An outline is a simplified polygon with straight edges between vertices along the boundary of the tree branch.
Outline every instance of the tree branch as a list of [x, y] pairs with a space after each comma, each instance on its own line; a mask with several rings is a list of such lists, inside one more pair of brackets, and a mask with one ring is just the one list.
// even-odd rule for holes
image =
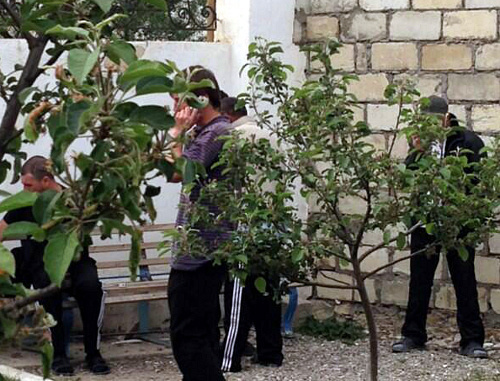
[[30, 49], [35, 45], [36, 41], [35, 37], [28, 32], [22, 32], [22, 24], [20, 16], [10, 5], [7, 1], [3, 0], [0, 0], [0, 7], [4, 8], [6, 11], [10, 16], [12, 20], [27, 41], [30, 48]]
[[363, 276], [363, 281], [384, 269], [394, 265], [398, 263], [412, 258], [413, 257], [424, 253], [429, 249], [436, 246], [436, 244], [431, 244], [422, 249], [410, 254], [411, 255], [406, 256], [382, 266]]
[[39, 290], [25, 298], [19, 299], [11, 303], [7, 304], [0, 308], [0, 312], [7, 314], [20, 309], [28, 305], [45, 298], [59, 291], [59, 286], [52, 284], [47, 287]]
[[330, 276], [327, 275], [322, 272], [325, 270], [319, 270], [319, 273], [324, 277], [328, 279], [336, 282], [347, 286], [351, 286], [348, 282], [342, 281], [334, 277]]
[[337, 289], [358, 290], [358, 287], [353, 285], [352, 286], [340, 285], [324, 284], [324, 283], [298, 280], [293, 282], [298, 283], [299, 283], [306, 286], [312, 286], [328, 288]]
[[[398, 238], [397, 236], [388, 241], [387, 243], [383, 242], [375, 246], [371, 249], [365, 252], [360, 258], [360, 263], [368, 257], [372, 253], [377, 251], [391, 243], [396, 241]], [[423, 226], [422, 222], [419, 222], [411, 228], [406, 232], [404, 234], [407, 236], [414, 232], [417, 228], [419, 228]]]

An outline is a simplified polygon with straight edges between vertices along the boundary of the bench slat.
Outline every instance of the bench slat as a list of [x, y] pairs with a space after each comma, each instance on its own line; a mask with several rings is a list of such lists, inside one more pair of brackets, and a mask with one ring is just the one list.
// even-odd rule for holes
[[167, 294], [166, 290], [162, 293], [149, 294], [129, 295], [125, 296], [107, 297], [106, 300], [106, 304], [117, 304], [134, 303], [142, 301], [164, 300], [167, 299]]
[[[97, 262], [98, 269], [103, 269], [124, 268], [128, 268], [129, 264], [128, 260], [118, 260], [116, 261], [107, 261]], [[170, 263], [166, 257], [161, 258], [141, 259], [139, 266], [148, 266], [163, 265], [167, 265]]]
[[[131, 247], [131, 244], [114, 244], [110, 245], [92, 246], [88, 249], [90, 253], [104, 253], [113, 252], [126, 251], [130, 251]], [[146, 243], [142, 243], [141, 246], [142, 249], [156, 249], [160, 242], [150, 242]]]

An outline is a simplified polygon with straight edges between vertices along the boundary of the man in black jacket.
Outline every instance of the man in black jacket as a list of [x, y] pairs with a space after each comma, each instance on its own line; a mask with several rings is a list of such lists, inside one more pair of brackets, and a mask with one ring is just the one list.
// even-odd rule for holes
[[[98, 278], [95, 260], [89, 257], [88, 250], [84, 249], [81, 254], [80, 259], [72, 262], [68, 270], [71, 286], [67, 289], [75, 298], [79, 306], [83, 327], [84, 344], [87, 365], [91, 372], [98, 374], [106, 374], [111, 371], [100, 353], [100, 329], [102, 325], [104, 310], [104, 295], [101, 283]], [[16, 281], [21, 282], [28, 287], [32, 285], [36, 290], [49, 286], [51, 282], [45, 270], [43, 255], [48, 241], [38, 242], [29, 237], [21, 240], [21, 247], [13, 250], [16, 258]], [[65, 333], [62, 320], [63, 311], [62, 306], [62, 293], [58, 292], [41, 300], [41, 303], [47, 312], [53, 316], [57, 323], [51, 330], [54, 353], [54, 359], [52, 363], [52, 369], [55, 374], [68, 376], [73, 375], [74, 369], [65, 353]], [[41, 156], [34, 156], [24, 163], [21, 172], [21, 180], [25, 191], [40, 193], [49, 190], [59, 192], [63, 189], [55, 180], [53, 175], [48, 169], [48, 160]], [[36, 222], [31, 206], [8, 211], [0, 222], [0, 242], [2, 238], [2, 234], [8, 225], [20, 222]]]
[[[463, 261], [455, 250], [449, 250], [447, 254], [447, 263], [455, 290], [457, 302], [457, 322], [461, 336], [460, 353], [469, 357], [482, 358], [487, 358], [487, 354], [483, 347], [484, 339], [484, 331], [479, 308], [474, 265], [475, 251], [473, 247], [466, 247], [469, 254], [467, 261]], [[439, 261], [439, 255], [417, 255], [411, 258], [410, 267], [410, 275], [409, 298], [405, 322], [402, 328], [403, 339], [393, 344], [392, 349], [394, 353], [407, 352], [416, 349], [424, 349], [427, 340], [426, 327], [426, 322], [434, 275]], [[455, 154], [458, 149], [466, 149], [470, 151], [466, 155], [469, 162], [479, 162], [484, 145], [482, 141], [474, 132], [467, 130], [458, 130], [448, 136], [443, 146], [434, 150], [436, 154], [444, 156]], [[442, 115], [444, 128], [458, 126], [458, 122], [453, 114], [448, 113], [448, 104], [443, 98], [432, 96], [426, 110], [430, 113]], [[434, 242], [434, 237], [428, 234], [424, 228], [418, 228], [411, 235], [411, 253], [422, 250]], [[420, 142], [416, 136], [413, 140], [414, 151], [408, 156], [406, 163], [408, 167], [417, 161], [421, 154], [419, 150]]]

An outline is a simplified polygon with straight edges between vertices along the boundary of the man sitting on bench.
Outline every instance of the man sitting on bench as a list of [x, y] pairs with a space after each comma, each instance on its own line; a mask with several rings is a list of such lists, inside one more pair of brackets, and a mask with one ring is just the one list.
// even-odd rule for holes
[[[88, 250], [84, 249], [79, 260], [71, 263], [68, 272], [71, 283], [68, 291], [75, 297], [79, 307], [83, 324], [84, 344], [86, 355], [86, 361], [90, 371], [96, 374], [106, 374], [111, 371], [99, 352], [100, 340], [100, 332], [104, 310], [104, 294], [98, 276], [95, 260], [89, 257]], [[51, 282], [44, 268], [43, 256], [47, 241], [39, 242], [29, 238], [21, 240], [21, 248], [14, 249], [16, 258], [19, 262], [16, 266], [16, 280], [28, 286], [33, 285], [36, 290], [49, 286]], [[40, 300], [47, 313], [51, 314], [57, 322], [57, 325], [51, 328], [54, 357], [52, 369], [57, 375], [72, 375], [74, 371], [65, 353], [65, 335], [62, 320], [62, 296], [60, 292]], [[48, 160], [41, 156], [34, 156], [23, 165], [21, 172], [21, 180], [25, 191], [40, 193], [49, 190], [61, 191], [62, 187], [56, 182], [53, 175], [48, 169]], [[10, 224], [23, 221], [35, 222], [31, 207], [26, 207], [7, 212], [0, 224], [0, 242], [4, 229]]]

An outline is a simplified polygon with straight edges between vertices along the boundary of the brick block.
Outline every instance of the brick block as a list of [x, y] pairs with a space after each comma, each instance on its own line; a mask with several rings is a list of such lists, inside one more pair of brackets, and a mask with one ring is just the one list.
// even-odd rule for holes
[[363, 240], [363, 244], [368, 245], [377, 245], [383, 242], [383, 233], [380, 229], [376, 229], [376, 230], [369, 231], [365, 233]]
[[339, 33], [339, 21], [336, 17], [324, 16], [307, 16], [307, 39], [310, 41], [315, 41], [327, 38], [333, 38], [338, 37]]
[[386, 15], [383, 13], [357, 13], [349, 17], [347, 17], [343, 20], [342, 29], [342, 36], [345, 40], [356, 41], [365, 41], [369, 40], [374, 41], [380, 40], [386, 38], [387, 34]]
[[489, 250], [490, 254], [500, 254], [500, 234], [491, 234], [489, 240]]
[[359, 197], [350, 196], [342, 199], [339, 203], [341, 212], [348, 214], [359, 214], [364, 215], [366, 212], [367, 205], [365, 201]]
[[392, 153], [392, 157], [396, 158], [397, 159], [405, 159], [408, 154], [409, 148], [409, 146], [406, 138], [400, 137], [399, 136], [396, 140]]
[[478, 50], [476, 54], [476, 61], [475, 65], [476, 69], [481, 70], [493, 70], [500, 69], [500, 42], [495, 44], [490, 44], [481, 46]]
[[[368, 279], [365, 281], [365, 285], [369, 299], [371, 303], [375, 303], [378, 302], [377, 293], [377, 282], [373, 279]], [[358, 302], [362, 301], [361, 300], [359, 294], [360, 293], [356, 291], [354, 294], [354, 300]]]
[[435, 307], [437, 308], [449, 310], [457, 310], [456, 299], [454, 288], [451, 286], [441, 286], [435, 295]]
[[422, 69], [427, 70], [439, 70], [443, 71], [456, 70], [466, 70], [472, 68], [472, 50], [469, 46], [461, 44], [454, 44], [450, 45], [440, 44], [431, 44], [423, 47], [422, 52]]
[[496, 0], [465, 0], [465, 4], [466, 8], [472, 9], [477, 8], [496, 8], [494, 9], [500, 8], [500, 3]]
[[[362, 139], [365, 142], [371, 145], [376, 149], [382, 151], [386, 151], [386, 138], [384, 134], [372, 134]], [[380, 243], [381, 241], [377, 242]]]
[[322, 13], [341, 12], [345, 12], [353, 10], [357, 5], [357, 0], [312, 0], [311, 5], [311, 13]]
[[[400, 273], [408, 275], [410, 274], [410, 260], [408, 259], [397, 263], [393, 266], [393, 272], [396, 273]], [[410, 255], [410, 251], [395, 251], [393, 259], [396, 260], [406, 257]]]
[[462, 39], [489, 39], [493, 40], [497, 38], [498, 22], [497, 12], [485, 10], [476, 10], [472, 11], [465, 11], [447, 12], [444, 14], [443, 25], [443, 34], [445, 38]]
[[[361, 270], [367, 273], [371, 272], [389, 263], [389, 255], [386, 249], [382, 249], [369, 255], [361, 264]], [[381, 274], [384, 272], [389, 270], [384, 269], [377, 274]]]
[[357, 107], [353, 107], [352, 109], [353, 113], [353, 122], [356, 123], [360, 121], [365, 121], [365, 105], [361, 104], [358, 104]]
[[408, 281], [382, 281], [381, 300], [382, 304], [405, 306], [407, 305], [409, 288], [408, 287]]
[[[318, 287], [317, 289], [318, 297], [320, 298], [336, 300], [352, 301], [354, 296], [353, 294], [353, 290], [345, 289], [338, 289], [323, 287]], [[320, 273], [317, 278], [317, 282], [320, 283], [330, 285], [340, 285], [340, 283], [335, 282], [330, 279], [326, 278], [323, 274]], [[340, 280], [340, 281], [350, 283], [348, 284], [353, 284], [353, 280], [351, 276], [346, 274], [332, 274], [333, 277]]]
[[423, 75], [417, 76], [405, 74], [399, 74], [394, 77], [394, 80], [400, 82], [407, 80], [412, 81], [421, 94], [423, 96], [427, 96], [434, 95], [442, 93], [442, 78], [438, 75]]
[[403, 11], [401, 12], [396, 12], [393, 16], [389, 28], [391, 40], [439, 40], [441, 32], [441, 12], [435, 11], [420, 12], [410, 11]]
[[477, 281], [480, 283], [485, 283], [498, 285], [500, 282], [500, 260], [497, 258], [486, 257], [480, 256], [476, 256], [475, 261], [475, 269]]
[[366, 45], [359, 43], [357, 44], [356, 45], [356, 69], [358, 73], [361, 72], [365, 72], [368, 70], [368, 66], [367, 53]]
[[[349, 45], [343, 45], [339, 50], [339, 53], [332, 55], [331, 58], [332, 64], [335, 69], [337, 69], [348, 72], [351, 72], [355, 70], [355, 50], [353, 44]], [[311, 69], [316, 70], [322, 70], [322, 65], [317, 61], [311, 63]]]
[[474, 131], [481, 132], [500, 131], [500, 106], [496, 105], [483, 105], [481, 106], [474, 106], [472, 110], [472, 123]]
[[450, 74], [449, 77], [448, 98], [451, 100], [474, 100], [478, 101], [485, 100], [497, 101], [500, 97], [500, 80], [493, 74], [479, 74], [475, 75], [467, 74]]
[[396, 126], [397, 117], [399, 112], [399, 108], [398, 105], [393, 105], [391, 106], [383, 104], [378, 105], [369, 104], [367, 107], [367, 122], [373, 130], [393, 130]]
[[303, 38], [303, 25], [299, 20], [295, 19], [294, 21], [293, 36], [293, 42], [297, 44], [301, 43]]
[[449, 107], [449, 112], [452, 113], [457, 116], [458, 119], [461, 125], [465, 126], [467, 123], [467, 112], [466, 107], [462, 105], [458, 105], [450, 104]]
[[413, 0], [412, 3], [413, 9], [454, 9], [462, 7], [462, 0]]
[[360, 102], [377, 101], [384, 101], [384, 92], [389, 83], [386, 76], [380, 73], [381, 74], [369, 74], [359, 75], [359, 80], [351, 82], [348, 87], [349, 92], [353, 93], [357, 98]]
[[387, 10], [396, 9], [408, 9], [410, 6], [410, 0], [360, 0], [360, 7], [367, 11]]
[[493, 310], [498, 314], [500, 314], [500, 289], [492, 289], [490, 293], [490, 302]]
[[412, 43], [377, 43], [372, 45], [372, 69], [377, 70], [389, 71], [396, 70], [414, 70], [418, 68], [418, 57], [417, 46]]

